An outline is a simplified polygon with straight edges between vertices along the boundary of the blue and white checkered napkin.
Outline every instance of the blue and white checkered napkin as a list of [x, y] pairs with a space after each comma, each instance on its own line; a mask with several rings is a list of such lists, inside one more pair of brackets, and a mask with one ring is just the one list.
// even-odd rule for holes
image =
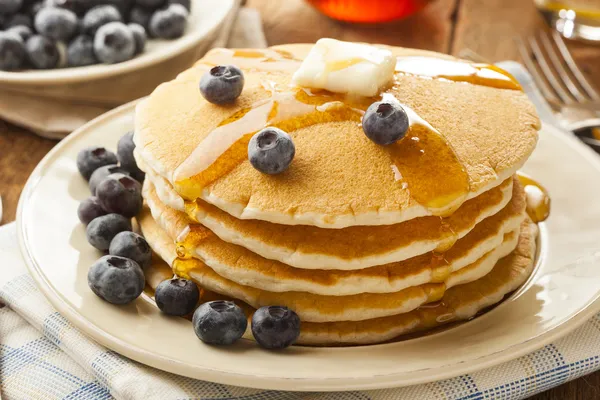
[[600, 368], [600, 314], [570, 335], [533, 353], [513, 361], [479, 372], [443, 381], [405, 388], [359, 392], [317, 393], [293, 393], [240, 388], [190, 379], [163, 372], [134, 362], [99, 345], [79, 332], [48, 303], [39, 291], [27, 271], [17, 247], [15, 225], [0, 228], [0, 301], [9, 306], [0, 309], [0, 393], [3, 400], [106, 399], [174, 400], [179, 399], [226, 399], [265, 400], [294, 398], [343, 400], [353, 398], [374, 399], [445, 399], [521, 399], [587, 374]]

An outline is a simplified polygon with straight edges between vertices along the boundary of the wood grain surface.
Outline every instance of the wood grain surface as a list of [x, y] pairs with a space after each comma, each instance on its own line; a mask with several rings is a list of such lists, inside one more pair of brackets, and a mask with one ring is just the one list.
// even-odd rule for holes
[[[302, 0], [248, 0], [246, 5], [260, 9], [263, 18], [266, 36], [269, 44], [312, 42], [321, 37], [331, 37], [347, 40], [389, 44], [433, 50], [457, 55], [462, 49], [469, 48], [492, 62], [509, 59], [520, 59], [513, 39], [515, 35], [529, 35], [534, 34], [545, 27], [531, 0], [436, 0], [420, 13], [405, 20], [377, 25], [357, 25], [338, 22], [321, 15]], [[4, 223], [14, 220], [19, 195], [28, 176], [38, 162], [56, 143], [39, 137], [20, 128], [0, 122], [0, 192], [4, 205]], [[573, 381], [532, 397], [535, 400], [588, 400], [600, 398], [600, 372]], [[574, 43], [568, 43], [576, 59], [587, 76], [600, 86], [600, 47]]]

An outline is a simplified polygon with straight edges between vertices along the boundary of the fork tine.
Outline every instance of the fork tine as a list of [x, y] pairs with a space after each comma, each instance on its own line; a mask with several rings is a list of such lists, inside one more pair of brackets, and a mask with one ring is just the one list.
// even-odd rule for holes
[[542, 32], [540, 35], [541, 42], [554, 68], [557, 72], [559, 77], [562, 81], [571, 94], [573, 96], [580, 102], [588, 101], [588, 98], [581, 92], [577, 86], [573, 81], [565, 69], [562, 63], [550, 41], [546, 33]]
[[575, 62], [570, 53], [566, 45], [561, 36], [557, 32], [553, 32], [552, 35], [555, 43], [562, 56], [573, 75], [581, 86], [590, 97], [594, 100], [600, 100], [600, 96], [594, 87], [590, 84], [581, 71]]
[[573, 103], [572, 99], [563, 87], [556, 78], [556, 77], [549, 65], [539, 45], [537, 38], [533, 36], [529, 38], [529, 43], [534, 55], [545, 77], [549, 81], [550, 85], [562, 102], [566, 104]]
[[552, 90], [545, 79], [541, 76], [534, 62], [528, 49], [526, 44], [521, 37], [518, 36], [513, 39], [516, 41], [518, 49], [524, 62], [526, 68], [534, 79], [538, 87], [542, 93], [544, 97], [551, 104], [557, 104], [561, 103]]

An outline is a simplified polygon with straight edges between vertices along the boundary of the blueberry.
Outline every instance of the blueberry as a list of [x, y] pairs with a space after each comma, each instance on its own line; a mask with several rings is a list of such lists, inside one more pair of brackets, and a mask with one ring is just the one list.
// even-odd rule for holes
[[191, 10], [191, 0], [168, 0], [168, 4], [179, 4], [186, 8], [186, 9], [189, 13]]
[[77, 67], [97, 64], [98, 62], [95, 55], [93, 45], [93, 39], [86, 35], [79, 35], [70, 42], [67, 49], [67, 62], [69, 66]]
[[300, 333], [300, 320], [297, 314], [286, 307], [278, 306], [260, 307], [253, 315], [251, 327], [253, 335], [257, 342], [263, 347], [269, 349], [281, 349], [289, 346], [296, 342]]
[[97, 249], [104, 251], [109, 249], [112, 239], [119, 233], [125, 231], [131, 231], [132, 228], [131, 221], [121, 215], [112, 213], [95, 218], [87, 225], [86, 234], [88, 242]]
[[102, 6], [97, 6], [87, 11], [82, 20], [83, 33], [93, 36], [101, 26], [105, 25], [110, 22], [122, 22], [122, 17], [120, 12], [115, 6], [109, 5], [100, 5]]
[[102, 207], [98, 200], [96, 196], [92, 196], [81, 202], [78, 208], [77, 212], [79, 220], [85, 225], [87, 225], [96, 218], [108, 214]]
[[110, 212], [119, 214], [128, 217], [132, 217], [138, 214], [141, 209], [142, 205], [141, 187], [140, 183], [131, 177], [121, 174], [115, 174], [109, 176], [98, 185], [96, 189], [96, 195], [104, 209]]
[[267, 174], [278, 174], [285, 171], [289, 166], [293, 159], [295, 154], [295, 146], [290, 136], [282, 130], [272, 127], [268, 127], [255, 134], [251, 139], [248, 145], [248, 153], [249, 161], [255, 169]]
[[145, 176], [144, 172], [139, 169], [135, 160], [133, 153], [135, 148], [135, 144], [133, 141], [133, 132], [127, 132], [119, 141], [117, 147], [117, 155], [120, 163], [122, 167], [128, 171], [132, 177], [140, 182], [144, 181]]
[[152, 15], [152, 10], [137, 6], [134, 6], [131, 10], [129, 14], [129, 22], [138, 24], [142, 26], [147, 30], [148, 28], [150, 19]]
[[0, 3], [0, 14], [2, 14], [6, 15], [16, 13], [21, 8], [23, 4], [23, 0], [1, 0]]
[[118, 173], [125, 175], [129, 175], [129, 172], [116, 164], [111, 164], [99, 168], [94, 171], [91, 176], [89, 180], [89, 186], [91, 194], [94, 195], [96, 194], [96, 189], [99, 184], [110, 175]]
[[77, 160], [77, 167], [82, 176], [87, 180], [89, 180], [93, 172], [100, 167], [107, 165], [114, 164], [118, 162], [116, 154], [102, 147], [93, 146], [95, 147], [89, 147], [82, 150], [78, 153]]
[[409, 126], [409, 120], [406, 111], [399, 105], [387, 102], [374, 102], [367, 110], [362, 118], [362, 127], [367, 137], [372, 141], [380, 145], [389, 145], [403, 138], [408, 130]]
[[244, 76], [242, 71], [238, 68], [232, 65], [226, 65], [224, 66], [215, 66], [202, 76], [200, 83], [200, 91], [203, 97], [208, 101], [215, 104], [224, 104], [231, 103], [237, 99], [241, 93], [244, 85]]
[[28, 27], [27, 26], [19, 25], [20, 26], [15, 26], [8, 29], [7, 32], [17, 34], [25, 43], [33, 34], [32, 30]]
[[7, 29], [18, 26], [25, 26], [29, 28], [33, 28], [32, 18], [28, 15], [19, 13], [14, 15], [7, 19], [4, 25], [4, 29]]
[[117, 234], [110, 243], [109, 254], [123, 257], [131, 259], [135, 261], [143, 268], [150, 266], [152, 255], [151, 249], [144, 237], [143, 237], [136, 233], [128, 231], [124, 231]]
[[141, 268], [135, 261], [122, 257], [109, 255], [101, 258], [95, 263], [91, 267], [88, 272], [88, 285], [95, 294], [104, 300], [112, 304], [122, 305], [130, 303], [138, 297], [143, 291], [145, 284], [145, 279], [144, 274]]
[[135, 0], [136, 5], [150, 9], [155, 9], [160, 7], [165, 4], [165, 0]]
[[171, 4], [166, 8], [155, 11], [150, 20], [149, 25], [149, 31], [151, 36], [164, 39], [173, 39], [181, 37], [185, 30], [189, 13], [181, 4]]
[[161, 311], [168, 315], [179, 316], [183, 316], [193, 312], [199, 299], [200, 293], [195, 283], [190, 280], [176, 278], [169, 280], [162, 281], [156, 288], [155, 293], [155, 300], [157, 305]]
[[135, 41], [135, 54], [139, 54], [143, 52], [145, 48], [147, 38], [145, 30], [143, 26], [135, 23], [129, 23], [128, 26], [133, 34]]
[[51, 39], [62, 41], [67, 41], [76, 33], [78, 26], [78, 22], [76, 14], [69, 10], [63, 8], [53, 7], [43, 7], [36, 15], [34, 21], [34, 26], [38, 33]]
[[96, 56], [101, 62], [109, 64], [116, 63], [128, 60], [132, 58], [135, 52], [135, 41], [134, 36], [130, 29], [124, 24], [120, 22], [111, 22], [99, 28], [94, 39], [94, 49]]
[[26, 58], [26, 53], [24, 43], [20, 36], [14, 33], [8, 32], [0, 32], [0, 70], [4, 70], [9, 71], [18, 69], [22, 67]]
[[35, 35], [28, 39], [25, 46], [30, 64], [37, 69], [49, 69], [56, 68], [60, 61], [60, 54], [56, 42], [41, 35]]
[[232, 344], [242, 337], [247, 327], [247, 319], [242, 309], [230, 301], [217, 300], [205, 303], [198, 307], [194, 313], [192, 322], [194, 327], [195, 332], [199, 339], [208, 344], [224, 345], [228, 345]]

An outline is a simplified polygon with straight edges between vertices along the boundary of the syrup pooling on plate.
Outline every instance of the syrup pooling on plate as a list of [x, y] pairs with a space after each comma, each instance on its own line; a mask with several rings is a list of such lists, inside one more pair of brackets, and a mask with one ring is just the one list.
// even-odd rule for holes
[[522, 88], [516, 79], [512, 75], [498, 67], [489, 64], [471, 63], [454, 60], [447, 60], [430, 57], [409, 56], [407, 57], [398, 57], [396, 64], [396, 72], [411, 75], [449, 80], [459, 82], [465, 82], [473, 84], [503, 89], [522, 90]]
[[534, 223], [542, 222], [548, 218], [550, 211], [550, 198], [546, 189], [537, 181], [525, 174], [519, 171], [517, 176], [522, 185], [523, 185], [527, 200], [527, 213]]

